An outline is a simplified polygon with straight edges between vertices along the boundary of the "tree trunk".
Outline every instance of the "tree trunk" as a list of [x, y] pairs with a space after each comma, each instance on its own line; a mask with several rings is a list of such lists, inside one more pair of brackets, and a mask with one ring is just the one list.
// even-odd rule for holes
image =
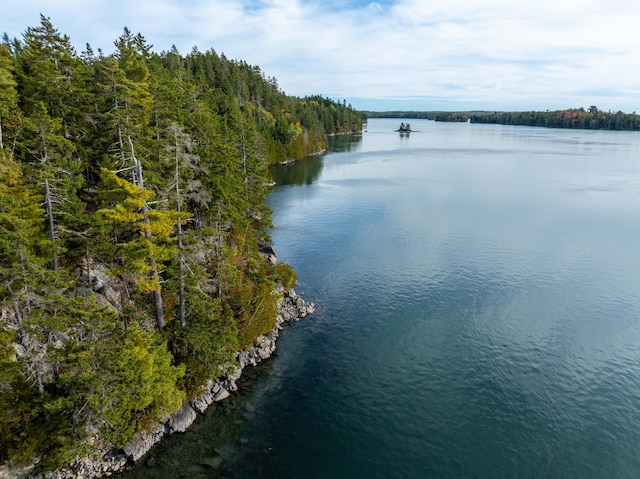
[[[157, 286], [152, 292], [157, 324], [158, 329], [163, 329], [165, 325], [165, 319], [163, 307], [161, 288]], [[131, 149], [131, 153], [134, 163], [133, 173], [137, 180], [137, 186], [142, 189], [144, 189], [144, 181], [141, 163], [135, 158], [133, 143], [129, 136], [128, 139]], [[160, 277], [158, 273], [156, 261], [154, 257], [150, 256], [148, 260], [152, 276], [158, 285]], [[150, 222], [148, 214], [149, 208], [145, 203], [142, 210], [143, 216], [143, 220], [148, 226]], [[145, 231], [145, 237], [149, 242], [153, 241], [152, 235], [148, 228]]]
[[[55, 241], [55, 234], [54, 229], [55, 225], [53, 215], [53, 211], [51, 195], [48, 179], [45, 182], [45, 196], [46, 208], [48, 219], [49, 233], [48, 231], [49, 239], [52, 243]], [[53, 254], [53, 270], [58, 272], [58, 255], [55, 249], [55, 243], [53, 246], [54, 249]]]
[[185, 299], [184, 270], [184, 258], [182, 238], [181, 215], [181, 199], [179, 185], [179, 168], [177, 132], [174, 133], [175, 145], [175, 159], [176, 195], [178, 218], [177, 224], [179, 259], [179, 315], [180, 323], [182, 327], [186, 326]]

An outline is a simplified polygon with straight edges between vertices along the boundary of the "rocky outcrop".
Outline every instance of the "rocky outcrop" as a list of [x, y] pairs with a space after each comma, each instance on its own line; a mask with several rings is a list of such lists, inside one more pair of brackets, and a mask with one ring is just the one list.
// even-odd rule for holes
[[236, 363], [224, 367], [223, 378], [217, 381], [210, 381], [199, 396], [190, 400], [179, 409], [145, 431], [136, 433], [134, 441], [120, 449], [115, 449], [106, 447], [99, 451], [99, 459], [89, 458], [79, 459], [67, 468], [40, 475], [33, 474], [33, 467], [16, 467], [10, 468], [7, 464], [0, 466], [0, 479], [91, 479], [111, 476], [125, 468], [127, 464], [140, 460], [151, 448], [165, 437], [177, 432], [185, 432], [193, 423], [199, 414], [204, 413], [211, 404], [224, 400], [239, 389], [236, 382], [240, 377], [244, 368], [248, 366], [255, 366], [272, 355], [276, 348], [276, 341], [284, 323], [298, 321], [315, 311], [314, 303], [308, 303], [292, 289], [288, 290], [280, 289], [281, 298], [278, 311], [276, 326], [267, 334], [258, 338], [254, 346], [236, 354]]

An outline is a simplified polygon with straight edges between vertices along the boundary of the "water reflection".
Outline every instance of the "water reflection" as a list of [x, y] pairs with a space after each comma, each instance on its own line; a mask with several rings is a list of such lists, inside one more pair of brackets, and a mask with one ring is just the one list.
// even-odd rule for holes
[[[319, 177], [324, 165], [322, 156], [310, 156], [302, 160], [292, 163], [281, 165], [276, 165], [270, 168], [270, 172], [273, 180], [277, 185], [292, 185], [299, 186], [313, 184]], [[338, 135], [328, 137], [327, 154], [354, 152], [359, 150], [362, 144], [362, 135]]]
[[282, 165], [275, 165], [270, 168], [270, 172], [273, 180], [277, 185], [295, 185], [299, 186], [311, 184], [318, 178], [323, 167], [323, 159], [319, 156], [312, 156], [296, 162]]
[[328, 137], [327, 154], [338, 153], [342, 153], [359, 151], [361, 146], [362, 140], [362, 135], [337, 135]]
[[640, 259], [635, 241], [640, 234], [640, 173], [637, 132], [581, 132], [498, 125], [455, 124], [416, 120], [411, 138], [398, 138], [396, 119], [370, 121], [365, 137], [332, 137], [329, 149], [334, 155], [276, 168], [310, 187], [277, 189], [268, 200], [274, 214], [273, 243], [301, 278], [301, 292], [320, 306], [314, 317], [282, 335], [275, 358], [244, 372], [240, 391], [213, 408], [186, 433], [166, 439], [122, 479], [350, 478], [445, 477], [527, 477], [638, 478], [640, 433], [640, 299]]

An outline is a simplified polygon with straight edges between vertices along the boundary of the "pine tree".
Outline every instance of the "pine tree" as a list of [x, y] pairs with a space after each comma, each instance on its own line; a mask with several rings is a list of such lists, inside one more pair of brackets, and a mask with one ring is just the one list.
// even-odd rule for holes
[[75, 136], [73, 130], [74, 118], [78, 113], [75, 107], [77, 91], [77, 80], [81, 64], [75, 53], [68, 36], [60, 34], [54, 27], [49, 18], [42, 15], [40, 26], [28, 28], [24, 35], [24, 43], [18, 55], [18, 75], [20, 79], [21, 99], [25, 113], [30, 114], [33, 108], [40, 109], [39, 102], [43, 103], [47, 114], [54, 118], [60, 118], [64, 138]]
[[104, 169], [103, 174], [104, 197], [111, 199], [112, 206], [99, 211], [113, 226], [112, 237], [118, 248], [118, 266], [114, 269], [129, 278], [143, 291], [151, 292], [153, 296], [157, 326], [161, 330], [165, 324], [161, 292], [161, 282], [159, 270], [176, 252], [170, 236], [174, 228], [177, 215], [173, 212], [149, 209], [149, 203], [153, 195], [152, 191], [144, 189], [144, 185], [137, 185], [119, 177], [113, 172]]
[[[108, 56], [88, 46], [79, 56], [45, 16], [38, 26], [26, 30], [22, 41], [2, 38], [0, 55], [0, 458], [28, 461], [38, 457], [40, 470], [67, 464], [77, 454], [87, 454], [86, 431], [99, 431], [94, 441], [107, 440], [122, 446], [135, 433], [179, 406], [185, 395], [194, 396], [208, 380], [219, 376], [239, 348], [248, 346], [275, 325], [277, 295], [273, 294], [276, 282], [295, 284], [295, 272], [281, 264], [274, 267], [259, 254], [258, 243], [269, 240], [270, 212], [265, 203], [269, 181], [268, 164], [322, 150], [325, 134], [356, 127], [360, 118], [348, 105], [317, 96], [304, 99], [285, 96], [274, 78], [266, 77], [260, 68], [197, 48], [183, 58], [175, 48], [156, 55], [143, 36], [127, 30], [115, 41], [116, 53]], [[112, 275], [113, 280], [95, 281], [104, 273]]]
[[18, 95], [16, 89], [17, 83], [14, 77], [13, 64], [7, 44], [0, 44], [0, 160], [9, 156], [4, 150], [13, 151], [15, 138], [20, 128], [21, 120], [22, 115], [18, 107]]

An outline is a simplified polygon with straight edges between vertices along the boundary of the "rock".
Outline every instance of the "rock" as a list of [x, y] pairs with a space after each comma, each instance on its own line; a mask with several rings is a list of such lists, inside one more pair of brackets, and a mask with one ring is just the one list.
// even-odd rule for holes
[[143, 432], [139, 432], [134, 435], [134, 439], [132, 443], [128, 444], [123, 447], [124, 454], [131, 460], [135, 462], [144, 456], [151, 448], [154, 445], [164, 437], [166, 431], [164, 425], [160, 424], [155, 424], [149, 431]]
[[177, 411], [170, 415], [166, 422], [167, 432], [169, 434], [176, 432], [185, 432], [193, 423], [197, 417], [197, 413], [193, 407], [189, 404], [185, 404]]
[[33, 465], [28, 467], [18, 466], [11, 468], [10, 469], [8, 464], [0, 465], [0, 479], [17, 479], [28, 478], [35, 467]]
[[26, 354], [26, 349], [21, 345], [17, 343], [12, 343], [12, 346], [15, 352], [15, 358], [20, 358], [25, 356]]
[[103, 281], [99, 279], [98, 279], [93, 286], [93, 291], [99, 293], [103, 293], [105, 288], [105, 285]]
[[244, 369], [245, 366], [246, 368], [247, 362], [247, 355], [245, 351], [242, 351], [237, 354], [237, 359], [240, 368]]
[[205, 412], [208, 407], [214, 402], [214, 394], [209, 390], [189, 402], [195, 411], [201, 414]]
[[219, 392], [215, 394], [214, 399], [214, 401], [218, 402], [223, 400], [230, 396], [230, 392], [225, 389], [221, 388]]
[[242, 372], [242, 368], [239, 367], [235, 365], [230, 368], [230, 371], [227, 371], [226, 377], [230, 380], [236, 381], [237, 380], [241, 377]]
[[207, 466], [213, 469], [218, 469], [222, 464], [223, 460], [220, 456], [213, 458], [206, 458], [202, 460], [202, 464]]

